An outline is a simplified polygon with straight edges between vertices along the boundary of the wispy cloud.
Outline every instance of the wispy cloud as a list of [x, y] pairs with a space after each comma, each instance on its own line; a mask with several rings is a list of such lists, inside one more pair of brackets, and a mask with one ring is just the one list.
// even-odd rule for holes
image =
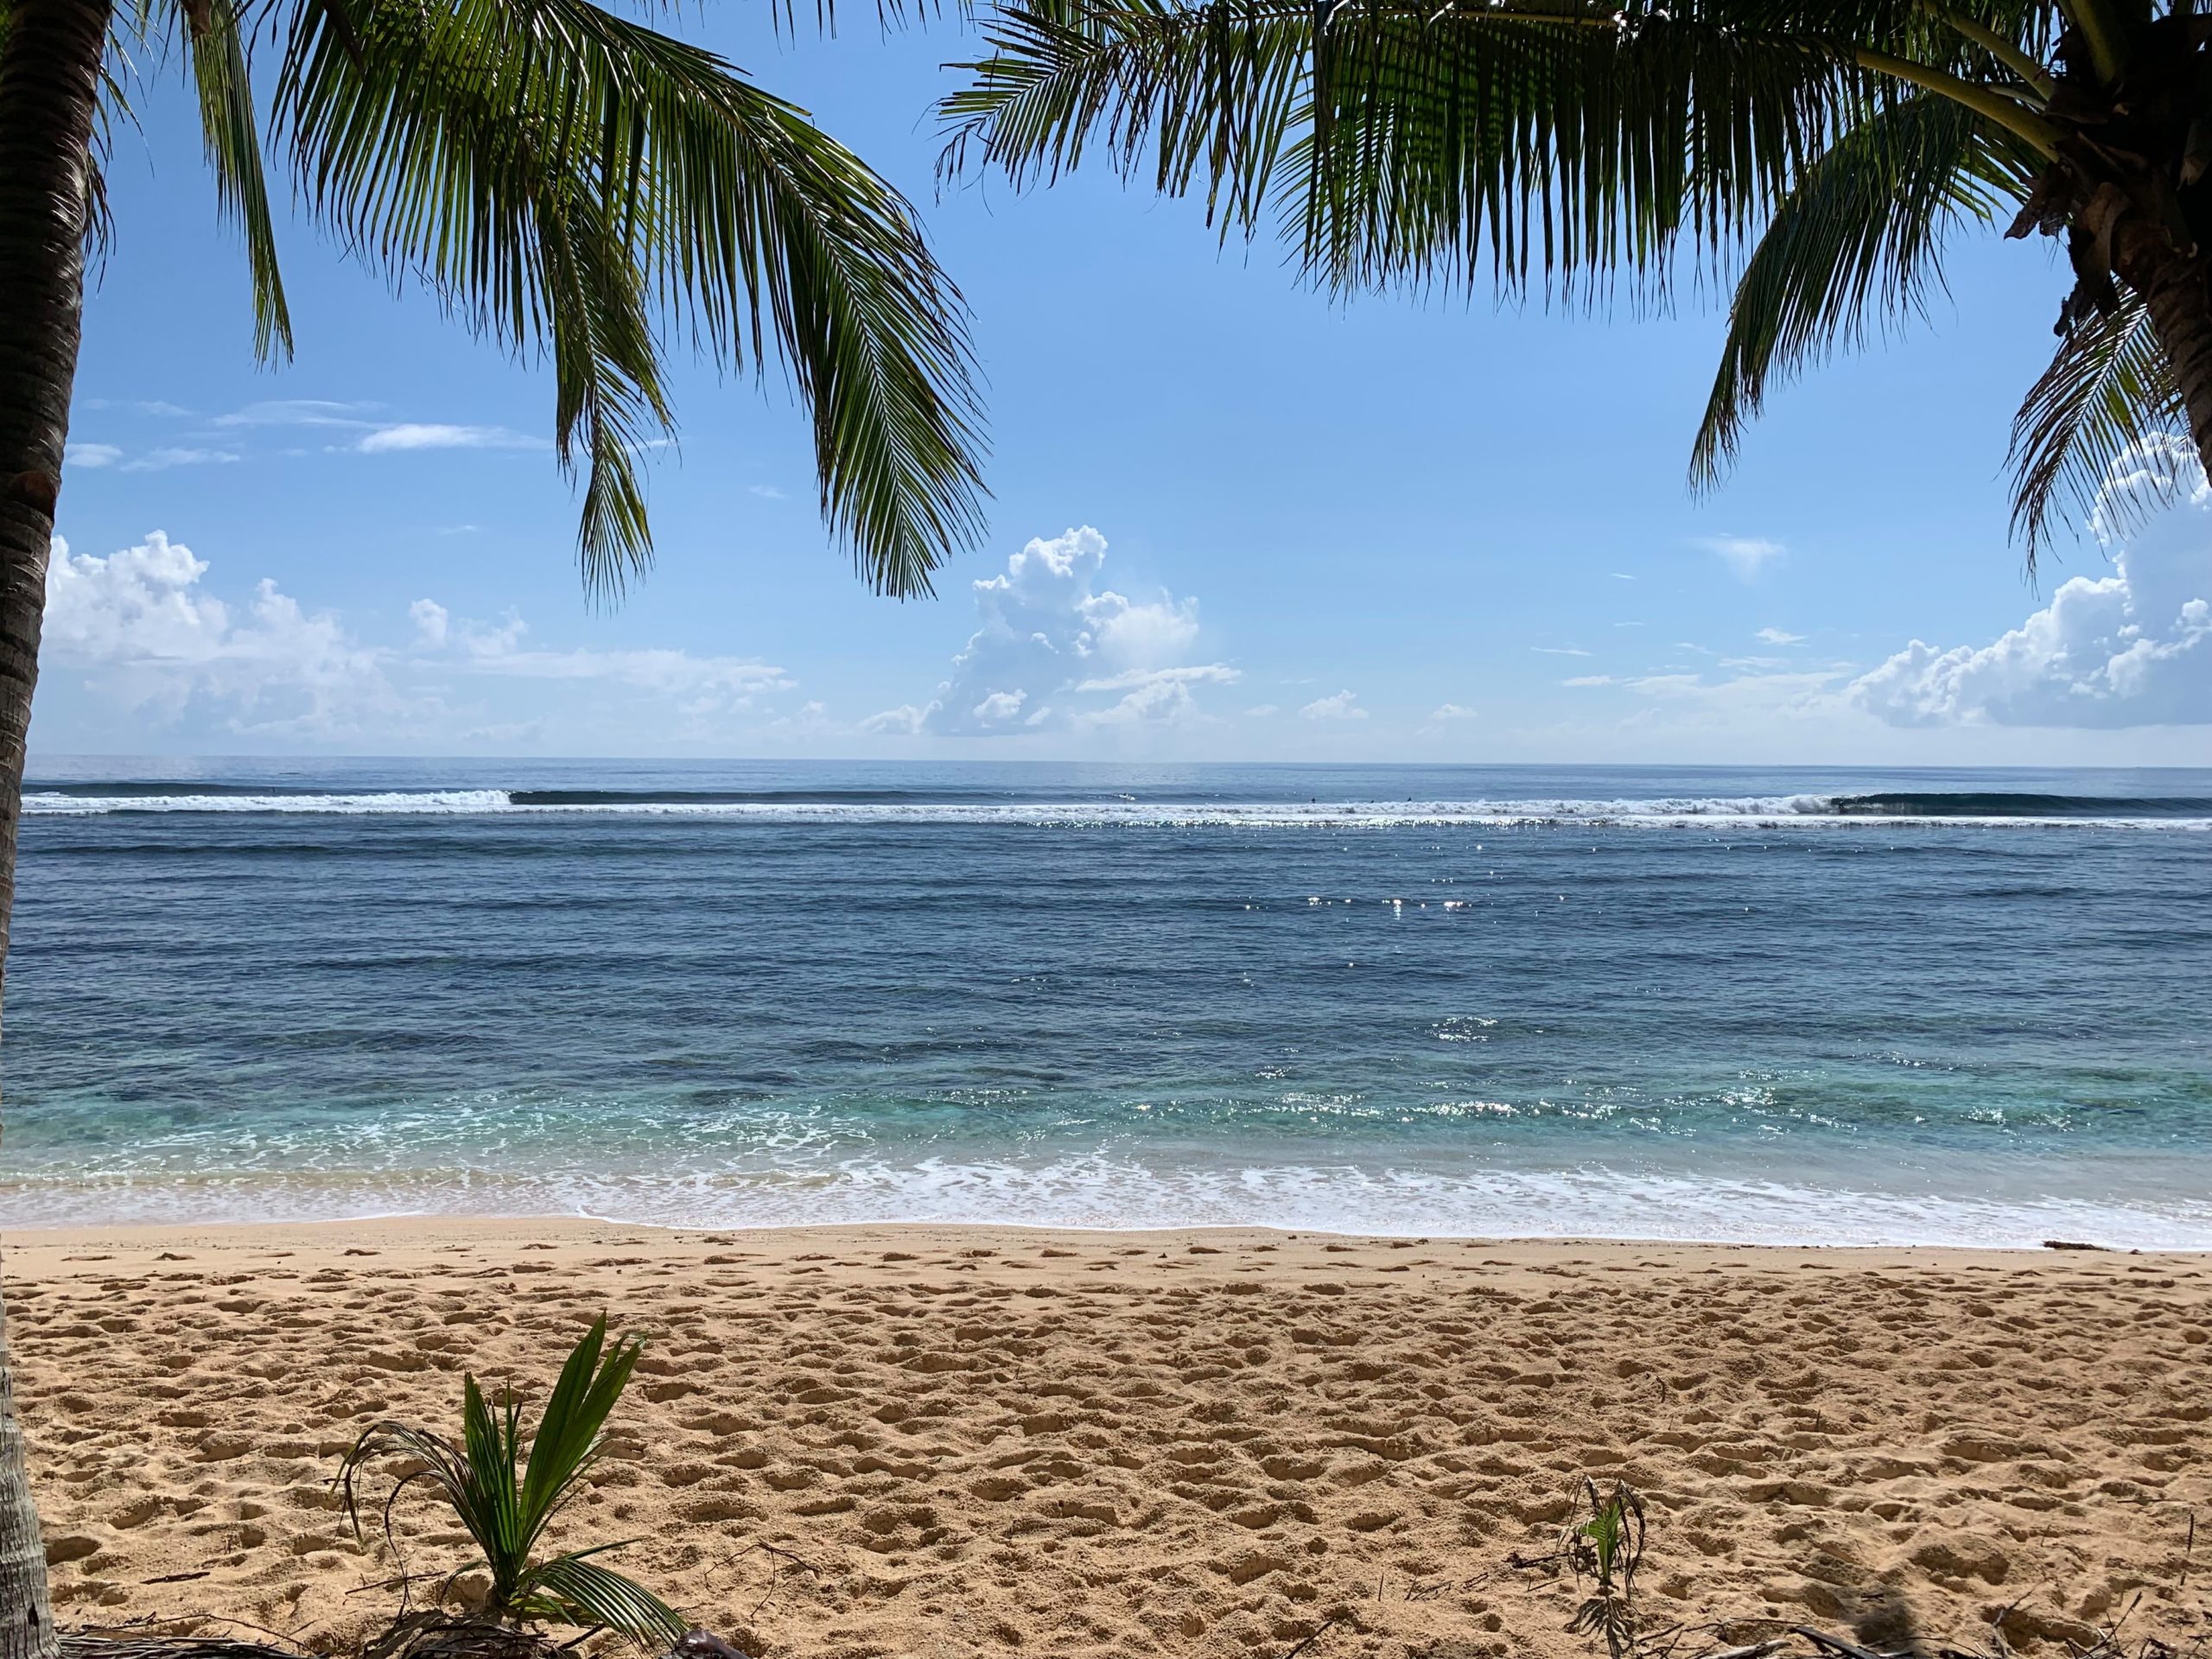
[[367, 427], [376, 423], [372, 417], [380, 406], [372, 404], [312, 399], [285, 399], [258, 402], [213, 418], [213, 425], [223, 428], [307, 426], [311, 427]]
[[1357, 693], [1350, 690], [1344, 690], [1330, 696], [1316, 699], [1302, 707], [1299, 712], [1303, 718], [1313, 721], [1366, 720], [1370, 711], [1356, 706]]
[[1074, 688], [1082, 692], [1123, 690], [1161, 683], [1235, 683], [1243, 678], [1242, 671], [1227, 664], [1211, 664], [1153, 669], [1135, 669], [1105, 677], [1084, 680]]
[[785, 492], [773, 485], [756, 484], [747, 486], [747, 493], [760, 498], [771, 500], [780, 501], [790, 499]]
[[1594, 654], [1590, 651], [1576, 647], [1560, 647], [1530, 646], [1531, 651], [1537, 653], [1576, 658], [1589, 658]]
[[1430, 714], [1429, 720], [1435, 721], [1445, 721], [1477, 719], [1478, 714], [1475, 709], [1448, 702], [1441, 704]]
[[65, 447], [64, 466], [88, 469], [97, 469], [112, 466], [123, 458], [124, 452], [118, 446], [98, 442], [73, 442]]
[[1738, 579], [1748, 582], [1756, 579], [1767, 567], [1783, 556], [1786, 550], [1783, 543], [1768, 539], [1726, 535], [1704, 538], [1700, 545], [1721, 559]]
[[1786, 631], [1777, 627], [1769, 626], [1758, 629], [1755, 637], [1770, 645], [1787, 646], [1803, 643], [1808, 636]]
[[378, 427], [365, 433], [351, 447], [364, 454], [455, 449], [543, 449], [550, 447], [548, 440], [502, 427], [431, 423], [400, 423]]
[[131, 459], [123, 464], [121, 470], [132, 473], [153, 472], [183, 467], [237, 463], [242, 457], [233, 451], [190, 447], [161, 447]]

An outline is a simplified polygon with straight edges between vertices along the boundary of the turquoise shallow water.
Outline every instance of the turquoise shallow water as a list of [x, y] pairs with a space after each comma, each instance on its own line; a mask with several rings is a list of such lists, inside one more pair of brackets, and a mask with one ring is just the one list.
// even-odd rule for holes
[[942, 1218], [1090, 1225], [1258, 1223], [1377, 1231], [1901, 1242], [2212, 1243], [2212, 774], [1241, 767], [1129, 768], [464, 763], [132, 763], [107, 760], [34, 766], [8, 989], [0, 1221], [256, 1218], [432, 1211], [592, 1214], [687, 1224]]

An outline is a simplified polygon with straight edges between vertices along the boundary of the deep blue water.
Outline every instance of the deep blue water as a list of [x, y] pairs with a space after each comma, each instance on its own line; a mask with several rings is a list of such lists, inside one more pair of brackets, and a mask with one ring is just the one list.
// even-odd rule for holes
[[9, 1223], [327, 1216], [415, 1210], [588, 1213], [674, 1224], [947, 1218], [1090, 1224], [1258, 1222], [1393, 1232], [2212, 1245], [2212, 772], [1862, 772], [1586, 769], [118, 761], [35, 764], [7, 986], [0, 1216]]

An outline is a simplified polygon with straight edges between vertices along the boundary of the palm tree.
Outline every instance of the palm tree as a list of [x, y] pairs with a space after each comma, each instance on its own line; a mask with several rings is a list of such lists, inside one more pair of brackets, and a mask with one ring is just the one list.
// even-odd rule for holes
[[1313, 282], [1337, 291], [1492, 280], [1506, 296], [1662, 293], [1682, 269], [1735, 282], [1723, 359], [1691, 454], [1695, 481], [1715, 482], [1771, 386], [1917, 314], [1941, 282], [1945, 246], [1962, 229], [2063, 237], [2075, 283], [2059, 311], [2056, 353], [2013, 423], [2014, 522], [2031, 564], [2057, 524], [2088, 505], [2110, 462], [2140, 436], [2184, 423], [2202, 457], [2212, 451], [2212, 0], [1013, 0], [984, 25], [990, 52], [941, 107], [949, 126], [946, 171], [995, 167], [1020, 185], [1055, 177], [1093, 156], [1172, 194], [1200, 190], [1222, 234], [1251, 234], [1274, 214]]
[[[287, 353], [291, 334], [273, 234], [264, 146], [289, 168], [296, 200], [346, 251], [396, 283], [426, 288], [482, 338], [552, 365], [557, 458], [582, 479], [581, 563], [590, 588], [608, 593], [648, 562], [652, 542], [635, 457], [641, 442], [670, 428], [662, 357], [671, 340], [688, 340], [740, 370], [779, 353], [812, 417], [823, 515], [875, 588], [897, 596], [927, 592], [932, 569], [978, 530], [980, 431], [963, 305], [927, 250], [909, 204], [855, 157], [715, 55], [581, 0], [0, 0], [0, 951], [12, 899], [20, 793], [52, 535], [78, 352], [86, 255], [108, 223], [99, 164], [129, 54], [180, 67], [195, 90], [220, 207], [243, 233], [264, 358]], [[0, 1659], [51, 1659], [55, 1640], [6, 1365], [4, 1307], [0, 1310]], [[255, 47], [277, 59], [264, 99], [248, 79]]]

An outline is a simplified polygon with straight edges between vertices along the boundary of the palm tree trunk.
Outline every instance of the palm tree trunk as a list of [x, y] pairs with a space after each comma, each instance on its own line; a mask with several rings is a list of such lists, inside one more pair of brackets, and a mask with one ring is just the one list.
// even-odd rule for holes
[[[15, 0], [0, 67], [0, 976], [12, 905], [22, 784], [45, 595], [46, 574], [79, 348], [92, 132], [111, 0]], [[58, 1649], [36, 1517], [30, 1501], [22, 1432], [14, 1412], [3, 1306], [0, 1304], [0, 1659], [53, 1659]]]

